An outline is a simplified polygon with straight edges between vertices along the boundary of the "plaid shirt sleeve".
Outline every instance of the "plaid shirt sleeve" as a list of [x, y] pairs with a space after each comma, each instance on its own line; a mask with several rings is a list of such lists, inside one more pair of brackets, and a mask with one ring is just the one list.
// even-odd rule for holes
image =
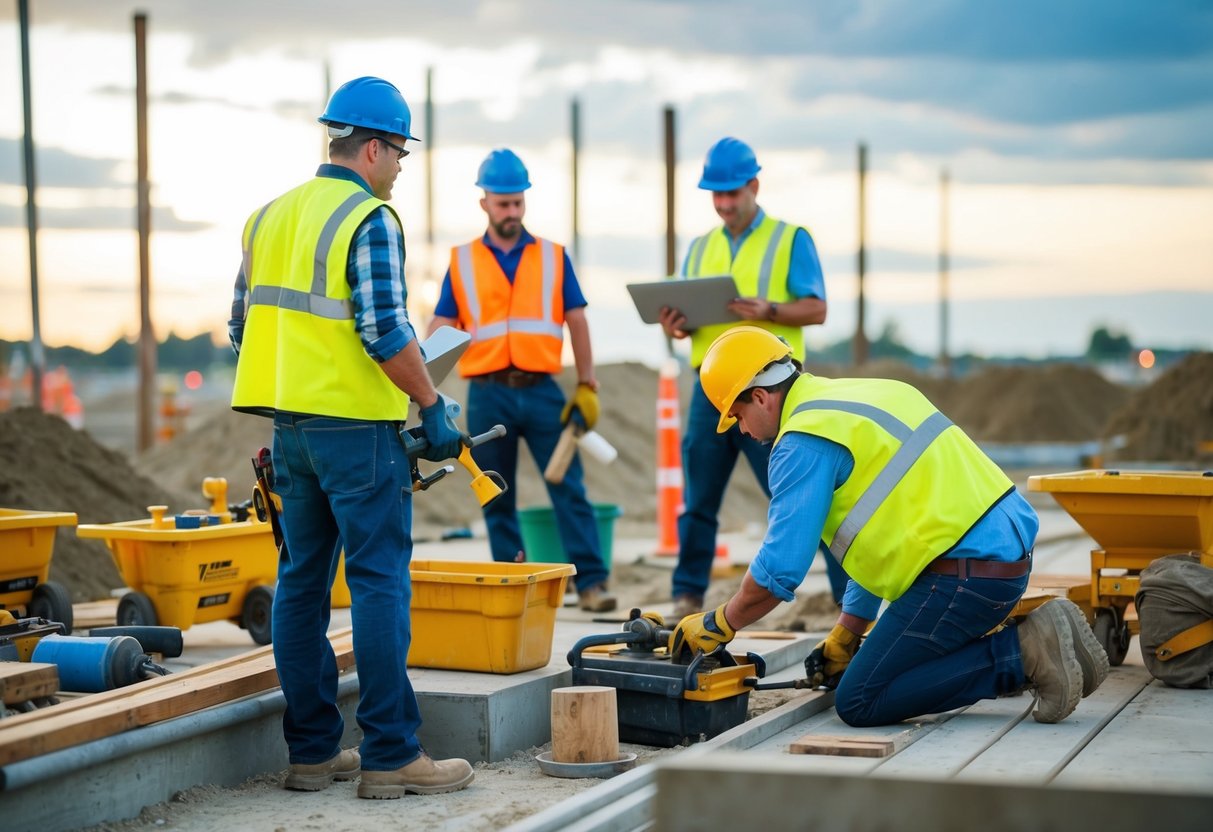
[[242, 263], [237, 275], [234, 287], [230, 316], [228, 323], [229, 338], [236, 355], [240, 352], [247, 310], [248, 292], [247, 281]]
[[346, 276], [350, 287], [356, 328], [367, 354], [378, 363], [389, 360], [417, 337], [408, 317], [405, 305], [407, 294], [404, 281], [405, 249], [403, 235], [398, 222], [386, 207], [380, 207], [365, 220], [356, 233], [350, 251]]

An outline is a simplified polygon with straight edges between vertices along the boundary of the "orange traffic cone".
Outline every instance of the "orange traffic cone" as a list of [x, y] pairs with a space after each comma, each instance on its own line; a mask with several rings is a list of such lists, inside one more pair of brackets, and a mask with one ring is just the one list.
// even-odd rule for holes
[[678, 384], [679, 364], [671, 357], [663, 364], [659, 376], [659, 387], [657, 403], [657, 504], [658, 546], [655, 554], [667, 556], [677, 555], [679, 550], [677, 519], [683, 508], [683, 474], [681, 456], [681, 429]]

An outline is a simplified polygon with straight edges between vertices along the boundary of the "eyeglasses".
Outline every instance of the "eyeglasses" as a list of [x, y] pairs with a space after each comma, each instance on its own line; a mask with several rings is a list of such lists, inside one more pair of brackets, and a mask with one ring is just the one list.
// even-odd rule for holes
[[401, 146], [397, 145], [381, 136], [372, 136], [368, 141], [377, 139], [397, 153], [396, 159], [400, 160], [409, 155], [410, 151]]

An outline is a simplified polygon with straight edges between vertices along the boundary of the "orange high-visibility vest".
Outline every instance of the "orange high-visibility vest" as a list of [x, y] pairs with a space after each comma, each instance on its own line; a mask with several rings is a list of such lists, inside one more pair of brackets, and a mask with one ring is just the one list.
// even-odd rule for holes
[[513, 284], [507, 278], [488, 246], [480, 239], [452, 249], [450, 263], [451, 288], [459, 310], [459, 326], [471, 335], [471, 343], [459, 362], [460, 374], [466, 378], [513, 367], [531, 372], [556, 373], [561, 369], [564, 318], [563, 295], [564, 247], [536, 237], [523, 251]]

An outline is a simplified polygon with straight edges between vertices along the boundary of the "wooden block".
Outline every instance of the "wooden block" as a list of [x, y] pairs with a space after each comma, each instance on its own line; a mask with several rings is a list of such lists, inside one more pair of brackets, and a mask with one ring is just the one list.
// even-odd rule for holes
[[19, 662], [0, 662], [0, 698], [7, 706], [34, 699], [54, 695], [58, 688], [59, 680], [56, 665], [47, 663]]
[[808, 734], [791, 743], [789, 747], [789, 753], [878, 758], [887, 757], [895, 753], [898, 745], [895, 739], [884, 737], [838, 736]]
[[564, 763], [587, 763], [610, 762], [620, 760], [619, 747], [616, 690], [612, 687], [587, 685], [553, 689], [551, 696], [552, 760]]
[[797, 638], [797, 634], [787, 631], [755, 630], [749, 630], [743, 629], [736, 632], [736, 638], [766, 639], [773, 640], [793, 640]]

